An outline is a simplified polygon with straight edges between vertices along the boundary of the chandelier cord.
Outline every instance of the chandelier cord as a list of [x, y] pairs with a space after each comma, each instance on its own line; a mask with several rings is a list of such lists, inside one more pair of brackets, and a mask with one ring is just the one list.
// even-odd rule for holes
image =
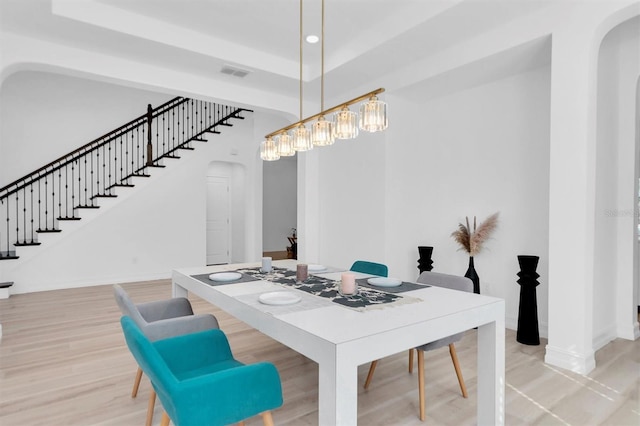
[[300, 76], [299, 87], [300, 97], [299, 102], [300, 120], [304, 119], [303, 118], [303, 64], [303, 45], [302, 41], [303, 37], [303, 0], [300, 0], [300, 12], [299, 45], [299, 60], [300, 58], [299, 69]]
[[321, 13], [322, 14], [321, 21], [321, 36], [322, 40], [321, 45], [321, 106], [320, 110], [324, 112], [324, 56], [325, 34], [325, 2], [326, 1], [322, 0], [322, 4]]

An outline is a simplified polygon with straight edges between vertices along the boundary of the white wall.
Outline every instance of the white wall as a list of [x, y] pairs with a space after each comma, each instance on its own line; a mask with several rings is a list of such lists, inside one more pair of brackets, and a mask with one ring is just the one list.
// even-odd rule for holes
[[297, 228], [297, 156], [283, 157], [276, 161], [263, 163], [263, 251], [285, 251], [289, 245], [287, 237], [292, 235], [292, 228]]
[[594, 262], [593, 345], [595, 350], [617, 337], [634, 338], [638, 328], [635, 290], [637, 283], [634, 274], [634, 254], [637, 244], [636, 227], [637, 221], [635, 213], [637, 208], [636, 180], [638, 164], [636, 153], [636, 122], [637, 110], [635, 90], [640, 72], [640, 18], [636, 17], [618, 26], [605, 37], [602, 43], [598, 60], [598, 125], [597, 130], [595, 232]]
[[[242, 253], [233, 253], [238, 261], [259, 260], [262, 234], [254, 232], [261, 220], [261, 195], [262, 177], [255, 136], [254, 114], [245, 113], [246, 120], [233, 120], [234, 127], [222, 129], [223, 134], [210, 136], [209, 143], [197, 143], [195, 151], [180, 151], [181, 160], [166, 160], [167, 168], [151, 170], [152, 178], [138, 178], [133, 189], [119, 189], [120, 198], [100, 200], [101, 209], [81, 212], [82, 221], [61, 224], [63, 233], [42, 235], [43, 244], [38, 247], [20, 247], [17, 251], [20, 259], [13, 261], [3, 261], [0, 265], [2, 281], [15, 281], [11, 293], [17, 293], [109, 283], [169, 277], [173, 268], [206, 264], [206, 178], [209, 165], [213, 160], [237, 164], [244, 169], [243, 179], [236, 178], [236, 184], [243, 186], [243, 203], [245, 208], [238, 221], [244, 223], [244, 249]], [[115, 103], [127, 90], [115, 86], [110, 89], [101, 84], [94, 85], [80, 79], [65, 82], [71, 92], [82, 92], [81, 98], [101, 98], [105, 104]], [[25, 109], [37, 116], [49, 116], [44, 125], [64, 120], [70, 108], [54, 108], [31, 97], [31, 104], [25, 103]], [[2, 162], [8, 164], [17, 163], [22, 165], [26, 152], [13, 146]], [[42, 96], [54, 96], [58, 90], [42, 84]], [[29, 86], [29, 80], [26, 76], [24, 81], [16, 80], [22, 87]], [[60, 82], [55, 75], [47, 80], [53, 85]], [[4, 87], [12, 91], [10, 78]], [[138, 96], [137, 90], [131, 97]], [[64, 104], [64, 97], [58, 100]]]
[[549, 125], [550, 72], [548, 66], [418, 104], [388, 94], [390, 128], [383, 134], [365, 135], [322, 151], [320, 158], [321, 239], [319, 260], [330, 264], [347, 265], [358, 257], [388, 263], [391, 275], [413, 280], [417, 275], [417, 245], [434, 245], [434, 271], [464, 275], [469, 258], [457, 248], [450, 235], [465, 215], [477, 215], [480, 221], [497, 210], [501, 213], [499, 229], [476, 260], [482, 293], [505, 298], [507, 302], [507, 327], [516, 327], [519, 296], [517, 254], [540, 255], [539, 267], [538, 308], [542, 335], [546, 333], [547, 303]]
[[147, 105], [158, 106], [174, 97], [170, 95], [56, 74], [32, 71], [22, 71], [11, 75], [0, 85], [0, 115], [2, 122], [0, 129], [0, 157], [0, 187], [5, 185], [73, 150], [146, 113]]

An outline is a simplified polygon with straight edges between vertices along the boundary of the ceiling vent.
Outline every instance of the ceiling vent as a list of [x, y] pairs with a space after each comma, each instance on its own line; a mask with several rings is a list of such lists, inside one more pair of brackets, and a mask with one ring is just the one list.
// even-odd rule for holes
[[247, 76], [250, 72], [250, 71], [242, 69], [228, 65], [224, 64], [220, 72], [224, 74], [236, 76], [235, 77], [243, 78]]

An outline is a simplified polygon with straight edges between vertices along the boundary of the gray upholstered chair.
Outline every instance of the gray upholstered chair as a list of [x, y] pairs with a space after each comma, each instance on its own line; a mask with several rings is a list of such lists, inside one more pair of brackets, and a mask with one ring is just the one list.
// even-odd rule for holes
[[[437, 340], [415, 348], [418, 354], [418, 358], [420, 414], [420, 420], [425, 421], [424, 369], [424, 352], [448, 346], [449, 350], [462, 393], [464, 399], [468, 396], [465, 383], [460, 368], [454, 343], [460, 340], [464, 334], [463, 332]], [[471, 280], [465, 277], [425, 271], [418, 277], [417, 282], [434, 286], [446, 288], [460, 291], [473, 292], [473, 284]], [[369, 371], [364, 387], [368, 388], [373, 376], [378, 360], [372, 362]], [[414, 349], [409, 350], [409, 372], [413, 373], [413, 353]]]
[[[121, 286], [116, 284], [114, 288], [114, 295], [117, 303], [123, 315], [131, 318], [150, 341], [154, 341], [201, 331], [219, 328], [217, 319], [211, 314], [194, 315], [190, 301], [185, 298], [178, 298], [135, 304]], [[150, 426], [152, 422], [156, 394], [152, 386], [148, 407], [146, 425]], [[142, 369], [138, 367], [131, 396], [136, 398], [142, 375]]]

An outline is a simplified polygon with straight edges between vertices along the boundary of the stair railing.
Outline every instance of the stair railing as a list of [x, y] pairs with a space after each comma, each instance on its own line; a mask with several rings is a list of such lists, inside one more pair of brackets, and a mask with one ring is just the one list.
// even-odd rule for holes
[[148, 106], [147, 113], [133, 120], [13, 182], [0, 189], [0, 259], [17, 258], [12, 246], [39, 245], [37, 233], [61, 232], [58, 222], [68, 220], [79, 220], [78, 209], [98, 208], [97, 199], [104, 197], [115, 197], [114, 188], [133, 186], [132, 179], [136, 177], [149, 177], [148, 168], [165, 166], [160, 161], [164, 158], [178, 158], [178, 150], [193, 150], [192, 142], [206, 142], [205, 133], [219, 134], [219, 126], [231, 126], [230, 119], [244, 119], [241, 112], [250, 110], [181, 97], [177, 97], [155, 108]]

